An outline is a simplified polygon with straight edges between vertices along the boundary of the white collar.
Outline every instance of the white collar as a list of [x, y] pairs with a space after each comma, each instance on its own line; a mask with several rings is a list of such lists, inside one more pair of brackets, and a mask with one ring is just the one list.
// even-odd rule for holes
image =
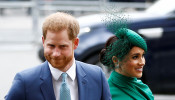
[[[66, 71], [66, 72], [73, 82], [75, 80], [76, 74], [76, 67], [75, 60], [74, 58], [72, 66]], [[55, 68], [48, 62], [49, 67], [52, 75], [53, 79], [57, 81], [63, 72], [56, 68]]]

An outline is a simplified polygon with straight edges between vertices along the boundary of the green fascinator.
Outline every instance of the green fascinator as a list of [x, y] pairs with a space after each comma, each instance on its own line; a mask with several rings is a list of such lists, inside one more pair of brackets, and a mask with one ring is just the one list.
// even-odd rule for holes
[[112, 59], [113, 56], [116, 56], [120, 61], [123, 60], [123, 59], [129, 52], [132, 48], [134, 46], [136, 46], [142, 48], [146, 53], [147, 51], [147, 45], [145, 41], [140, 35], [133, 31], [129, 29], [125, 28], [122, 28], [118, 30], [115, 34], [115, 35], [118, 39], [118, 40], [109, 45], [106, 49], [105, 55], [102, 62], [106, 65], [112, 67], [113, 69], [114, 65]]
[[147, 51], [147, 45], [145, 40], [137, 33], [127, 28], [128, 26], [128, 19], [125, 14], [113, 12], [111, 13], [107, 13], [107, 14], [104, 19], [105, 25], [107, 29], [115, 34], [115, 35], [118, 39], [114, 42], [105, 48], [106, 50], [104, 54], [103, 59], [101, 59], [101, 63], [102, 61], [104, 65], [114, 68], [114, 63], [113, 65], [112, 57], [115, 56], [121, 61], [129, 52], [132, 48], [134, 46], [136, 46], [142, 48], [146, 53]]
[[125, 39], [123, 38], [128, 39], [129, 42], [134, 46], [136, 46], [142, 48], [146, 53], [147, 51], [147, 45], [144, 39], [137, 33], [129, 29], [125, 28], [123, 28], [119, 29], [115, 34], [117, 38], [118, 37], [120, 39]]

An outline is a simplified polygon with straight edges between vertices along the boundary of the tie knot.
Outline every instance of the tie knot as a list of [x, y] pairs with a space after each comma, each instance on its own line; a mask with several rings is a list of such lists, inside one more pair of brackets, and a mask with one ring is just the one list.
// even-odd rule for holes
[[66, 82], [67, 74], [68, 73], [62, 73], [62, 82]]

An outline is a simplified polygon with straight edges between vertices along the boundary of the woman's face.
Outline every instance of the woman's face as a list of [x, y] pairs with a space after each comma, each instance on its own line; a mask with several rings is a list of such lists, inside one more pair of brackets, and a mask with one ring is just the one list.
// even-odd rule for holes
[[143, 67], [145, 65], [145, 61], [144, 54], [145, 53], [144, 50], [139, 47], [134, 46], [130, 51], [120, 63], [119, 61], [119, 65], [120, 67], [116, 69], [116, 71], [125, 76], [131, 77], [135, 77], [139, 78], [142, 77]]

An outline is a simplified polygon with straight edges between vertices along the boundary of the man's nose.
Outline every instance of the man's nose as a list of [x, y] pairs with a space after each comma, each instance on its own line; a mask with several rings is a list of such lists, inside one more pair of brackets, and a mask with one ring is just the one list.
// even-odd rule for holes
[[53, 56], [59, 56], [60, 54], [60, 50], [57, 48], [55, 48], [53, 52]]

